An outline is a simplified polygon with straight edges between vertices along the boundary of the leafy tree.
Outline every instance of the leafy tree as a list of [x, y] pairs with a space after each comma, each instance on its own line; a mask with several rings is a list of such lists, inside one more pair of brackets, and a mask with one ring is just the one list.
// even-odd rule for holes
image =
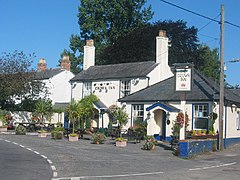
[[81, 114], [81, 108], [80, 110], [78, 102], [74, 101], [71, 101], [66, 110], [68, 114], [69, 119], [71, 122], [73, 126], [72, 133], [73, 135], [75, 132], [75, 124], [76, 122], [79, 118]]
[[[159, 30], [166, 30], [168, 36], [170, 40], [171, 47], [169, 47], [169, 61], [170, 65], [175, 63], [186, 62], [190, 62], [195, 61], [198, 54], [198, 46], [197, 29], [194, 27], [187, 27], [186, 22], [180, 20], [175, 22], [173, 21], [159, 21], [153, 24], [148, 24], [143, 27], [137, 28], [120, 38], [112, 45], [108, 46], [105, 50], [103, 54], [104, 63], [107, 64], [123, 63], [128, 62], [154, 61], [155, 61], [156, 57], [156, 36], [158, 36]], [[198, 64], [197, 61], [193, 63]]]
[[39, 117], [42, 124], [44, 123], [44, 116], [49, 115], [51, 112], [52, 114], [52, 102], [51, 100], [47, 100], [42, 99], [38, 100], [38, 101], [35, 106], [35, 112]]
[[73, 62], [72, 68], [73, 72], [79, 72], [80, 69], [75, 66], [82, 62], [83, 56], [83, 48], [86, 39], [94, 39], [96, 50], [96, 57], [97, 61], [96, 64], [102, 64], [101, 53], [105, 47], [112, 44], [120, 37], [121, 37], [133, 29], [142, 26], [148, 22], [152, 18], [153, 14], [151, 10], [151, 6], [144, 7], [146, 0], [123, 0], [119, 1], [113, 0], [82, 0], [80, 3], [79, 10], [78, 19], [79, 17], [78, 23], [80, 27], [80, 35], [72, 35], [70, 38], [70, 47], [71, 51], [69, 53], [76, 57], [70, 57], [71, 62]]
[[81, 108], [82, 112], [80, 122], [80, 128], [84, 128], [84, 122], [86, 125], [89, 124], [91, 114], [93, 114], [94, 105], [92, 104], [96, 101], [98, 101], [98, 99], [96, 95], [92, 94], [88, 96], [86, 96], [82, 99], [79, 102], [79, 104]]
[[124, 106], [122, 107], [121, 108], [114, 105], [112, 105], [111, 107], [110, 105], [109, 118], [112, 121], [118, 120], [117, 121], [120, 132], [120, 137], [122, 136], [121, 134], [121, 130], [123, 126], [127, 124], [128, 120], [128, 115], [124, 109], [125, 108]]
[[217, 82], [219, 82], [220, 74], [220, 63], [219, 58], [218, 49], [213, 49], [212, 51], [209, 47], [205, 45], [201, 45], [199, 48], [199, 62], [201, 62], [197, 68], [205, 75], [208, 77], [210, 77]]
[[17, 110], [21, 109], [26, 106], [23, 104], [26, 102], [30, 103], [30, 101], [35, 100], [39, 98], [39, 94], [45, 90], [43, 83], [34, 80], [34, 71], [30, 68], [34, 54], [27, 55], [22, 52], [15, 51], [11, 53], [4, 53], [0, 58], [0, 108], [8, 110]]

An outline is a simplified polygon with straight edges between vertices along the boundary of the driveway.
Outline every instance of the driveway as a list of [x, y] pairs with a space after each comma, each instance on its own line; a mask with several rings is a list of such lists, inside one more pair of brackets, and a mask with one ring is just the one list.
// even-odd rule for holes
[[220, 153], [211, 154], [200, 158], [189, 160], [180, 159], [174, 156], [170, 150], [166, 150], [161, 147], [157, 147], [155, 151], [147, 151], [141, 150], [142, 145], [141, 143], [137, 144], [129, 143], [126, 148], [118, 148], [114, 146], [114, 140], [108, 140], [105, 144], [99, 145], [91, 144], [91, 140], [80, 140], [77, 142], [68, 142], [67, 139], [59, 140], [53, 140], [49, 137], [43, 139], [35, 136], [0, 135], [0, 138], [8, 140], [12, 142], [16, 142], [42, 154], [47, 159], [52, 163], [54, 175], [53, 179], [64, 180], [70, 179], [74, 180], [79, 179], [208, 179], [225, 179], [231, 177], [230, 179], [239, 179], [240, 175], [239, 165], [240, 161], [240, 153], [236, 153], [230, 152], [228, 156]]

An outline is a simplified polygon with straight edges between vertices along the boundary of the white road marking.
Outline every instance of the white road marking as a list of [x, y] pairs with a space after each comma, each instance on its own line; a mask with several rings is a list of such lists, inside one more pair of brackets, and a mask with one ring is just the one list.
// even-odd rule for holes
[[52, 165], [51, 167], [53, 171], [56, 171], [56, 167]]
[[40, 156], [43, 157], [45, 159], [47, 159], [47, 157], [43, 155]]
[[67, 179], [72, 180], [76, 180], [92, 178], [110, 178], [121, 177], [125, 177], [140, 176], [155, 175], [159, 174], [163, 174], [165, 172], [152, 172], [148, 173], [142, 173], [128, 174], [112, 175], [95, 176], [87, 176], [75, 177], [71, 177], [55, 178], [51, 180], [63, 180]]
[[34, 151], [34, 153], [39, 155], [40, 153], [36, 151]]
[[19, 144], [15, 142], [11, 142], [14, 143], [12, 144], [19, 145]]
[[26, 148], [27, 150], [32, 151], [32, 149], [30, 148]]
[[21, 145], [19, 145], [20, 147], [25, 148], [25, 146]]
[[53, 173], [53, 177], [57, 177], [57, 172], [55, 170]]
[[47, 159], [47, 160], [49, 164], [53, 164], [51, 160]]
[[198, 168], [188, 169], [191, 171], [201, 170], [208, 169], [216, 168], [221, 167], [230, 166], [238, 163], [236, 162], [231, 162], [233, 163], [224, 164], [213, 166], [204, 167]]
[[11, 142], [9, 140], [5, 140], [5, 142]]

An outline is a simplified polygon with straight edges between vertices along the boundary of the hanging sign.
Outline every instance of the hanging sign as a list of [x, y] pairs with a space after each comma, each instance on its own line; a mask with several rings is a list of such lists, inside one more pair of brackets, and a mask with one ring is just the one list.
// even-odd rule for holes
[[191, 68], [178, 68], [177, 67], [175, 76], [176, 82], [176, 91], [191, 91], [191, 85], [192, 81], [191, 79], [192, 77]]

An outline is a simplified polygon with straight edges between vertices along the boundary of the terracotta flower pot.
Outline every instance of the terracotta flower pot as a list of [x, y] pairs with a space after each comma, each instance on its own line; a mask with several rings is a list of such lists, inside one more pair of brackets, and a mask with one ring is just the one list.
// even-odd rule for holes
[[78, 136], [69, 136], [69, 141], [72, 142], [78, 141]]
[[38, 132], [38, 137], [44, 138], [47, 137], [47, 133], [45, 132]]
[[116, 147], [126, 147], [127, 145], [127, 140], [124, 140], [120, 141], [116, 141]]
[[4, 127], [0, 127], [0, 132], [7, 132], [7, 126], [6, 128]]

